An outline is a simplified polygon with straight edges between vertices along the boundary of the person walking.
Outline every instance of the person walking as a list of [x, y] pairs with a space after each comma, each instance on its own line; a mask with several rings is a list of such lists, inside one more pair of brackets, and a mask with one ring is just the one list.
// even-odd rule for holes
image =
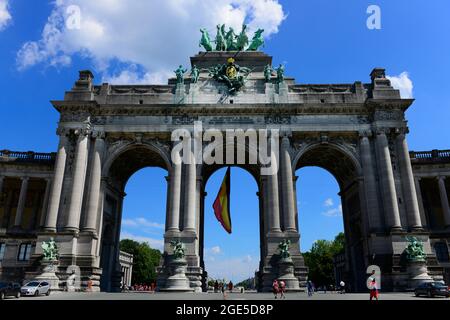
[[230, 281], [228, 284], [228, 289], [230, 292], [231, 293], [233, 289], [233, 284], [231, 280]]
[[378, 302], [379, 293], [378, 292], [377, 284], [375, 278], [373, 278], [371, 282], [370, 293], [370, 300], [373, 300], [374, 297]]
[[273, 283], [272, 284], [272, 289], [275, 299], [277, 299], [279, 290], [279, 284], [277, 279], [274, 279]]
[[311, 297], [313, 293], [313, 286], [311, 280], [308, 280], [307, 285], [307, 291], [308, 297]]
[[225, 283], [221, 283], [221, 291], [223, 295], [223, 299], [226, 299], [227, 298], [226, 289], [226, 285]]
[[286, 298], [284, 292], [285, 294], [286, 286], [286, 285], [284, 281], [282, 279], [279, 283], [280, 299], [284, 299]]
[[340, 292], [341, 294], [345, 293], [345, 282], [341, 280], [340, 283], [341, 291]]
[[374, 297], [378, 302], [379, 293], [378, 290], [378, 286], [376, 280], [375, 274], [375, 270], [373, 270], [370, 277], [368, 279], [368, 287], [370, 291], [370, 300], [373, 300]]

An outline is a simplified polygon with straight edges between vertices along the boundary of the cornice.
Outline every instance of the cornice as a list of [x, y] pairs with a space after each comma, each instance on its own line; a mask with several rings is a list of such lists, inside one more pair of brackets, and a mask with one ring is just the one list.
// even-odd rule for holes
[[415, 100], [416, 99], [374, 99], [371, 98], [367, 99], [365, 104], [370, 111], [374, 111], [378, 109], [389, 110], [401, 109], [403, 112], [407, 110], [412, 104]]
[[187, 114], [192, 115], [223, 115], [230, 114], [261, 115], [281, 114], [294, 116], [301, 114], [341, 114], [345, 115], [352, 114], [362, 114], [366, 115], [371, 113], [364, 103], [348, 103], [344, 104], [340, 103], [333, 104], [301, 103], [283, 103], [275, 104], [271, 103], [263, 104], [187, 104], [180, 105], [166, 104], [144, 104], [140, 105], [120, 104], [99, 104], [94, 101], [90, 102], [76, 102], [52, 101], [53, 104], [60, 113], [66, 112], [73, 113], [88, 113], [93, 116], [126, 115], [158, 116], [181, 115]]

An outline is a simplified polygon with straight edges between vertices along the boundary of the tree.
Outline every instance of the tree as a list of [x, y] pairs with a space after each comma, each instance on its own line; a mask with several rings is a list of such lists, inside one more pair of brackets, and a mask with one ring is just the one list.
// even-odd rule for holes
[[345, 238], [344, 233], [340, 232], [333, 241], [323, 240], [317, 240], [313, 245], [310, 251], [303, 253], [305, 264], [309, 270], [309, 279], [315, 283], [315, 285], [320, 286], [326, 285], [327, 286], [335, 284], [334, 273], [333, 257], [337, 254], [343, 253], [345, 249]]
[[151, 248], [148, 243], [144, 242], [140, 243], [136, 241], [128, 239], [124, 239], [120, 241], [120, 250], [128, 253], [133, 254], [133, 262], [132, 279], [132, 283], [138, 283], [149, 284], [156, 281], [156, 268], [159, 264], [161, 256], [161, 252], [159, 250]]
[[236, 284], [236, 288], [237, 287], [241, 286], [242, 287], [246, 290], [251, 289], [253, 289], [254, 285], [254, 281], [255, 281], [254, 277], [253, 277], [246, 279]]

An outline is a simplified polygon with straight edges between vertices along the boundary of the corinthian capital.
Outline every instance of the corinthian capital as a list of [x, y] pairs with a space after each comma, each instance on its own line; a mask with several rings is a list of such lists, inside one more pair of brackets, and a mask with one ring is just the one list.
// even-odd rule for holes
[[83, 128], [78, 128], [74, 130], [74, 134], [80, 138], [82, 138], [88, 136], [92, 133], [90, 126], [87, 126]]
[[94, 138], [99, 139], [104, 139], [106, 134], [105, 133], [104, 131], [100, 130], [92, 130], [91, 136]]
[[56, 131], [56, 134], [60, 136], [64, 136], [69, 134], [70, 130], [68, 128], [62, 127], [58, 127]]
[[378, 127], [380, 128], [376, 128], [375, 131], [376, 135], [380, 135], [382, 134], [386, 135], [390, 133], [391, 129], [386, 127]]
[[372, 130], [362, 130], [360, 131], [359, 132], [359, 137], [362, 138], [366, 137], [367, 138], [371, 137], [373, 134]]
[[409, 133], [409, 128], [405, 126], [405, 127], [396, 128], [395, 131], [396, 134], [398, 135], [402, 135], [404, 136]]

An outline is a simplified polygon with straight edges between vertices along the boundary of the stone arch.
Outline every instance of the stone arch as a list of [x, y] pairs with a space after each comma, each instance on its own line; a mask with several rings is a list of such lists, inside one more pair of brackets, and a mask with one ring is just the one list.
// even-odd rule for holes
[[[226, 153], [227, 147], [233, 147], [235, 154], [235, 163], [229, 165], [231, 166], [239, 167], [250, 173], [254, 178], [258, 185], [259, 179], [260, 174], [259, 170], [261, 166], [259, 162], [258, 149], [253, 147], [248, 144], [243, 144], [235, 142], [236, 143], [224, 143], [217, 147], [216, 152], [223, 152], [223, 158], [224, 164], [219, 164], [203, 165], [202, 172], [202, 176], [204, 180], [205, 185], [211, 175], [215, 172], [221, 168], [228, 166], [225, 162], [226, 160]], [[245, 150], [246, 162], [250, 156], [255, 156], [257, 160], [257, 164], [247, 164], [249, 163], [240, 164], [236, 163], [236, 154], [238, 147], [243, 148], [244, 152]]]
[[[303, 146], [295, 155], [293, 162], [293, 172], [304, 167], [319, 167], [329, 172], [335, 178], [339, 185], [342, 208], [346, 245], [345, 260], [348, 265], [346, 266], [347, 270], [354, 270], [348, 274], [345, 282], [350, 284], [352, 291], [361, 291], [365, 290], [364, 279], [368, 253], [367, 242], [366, 217], [367, 214], [364, 202], [365, 193], [360, 191], [365, 189], [362, 187], [363, 180], [359, 178], [362, 176], [362, 168], [358, 157], [345, 142], [341, 143], [332, 142], [326, 143], [312, 142]], [[301, 224], [299, 224], [299, 232], [301, 233]]]
[[111, 170], [121, 157], [124, 158], [128, 156], [129, 160], [139, 156], [139, 152], [141, 156], [145, 156], [148, 158], [141, 161], [136, 161], [133, 163], [127, 163], [127, 165], [130, 169], [128, 177], [123, 178], [128, 178], [136, 171], [146, 166], [154, 166], [163, 168], [170, 172], [172, 168], [172, 163], [170, 157], [170, 152], [152, 141], [140, 143], [134, 142], [127, 142], [114, 149], [111, 153], [106, 155], [102, 171], [102, 177], [109, 177], [111, 173]]
[[[320, 159], [316, 161], [310, 159], [321, 152], [319, 151], [327, 151], [329, 155], [332, 154], [336, 155], [340, 160], [349, 160], [351, 164], [351, 167], [347, 165], [346, 171], [352, 171], [354, 179], [362, 175], [362, 168], [358, 157], [356, 153], [352, 151], [343, 143], [335, 143], [333, 142], [324, 144], [319, 142], [312, 142], [303, 146], [294, 154], [294, 158], [292, 162], [292, 168], [293, 172], [298, 169], [305, 166], [318, 166], [330, 172], [336, 179], [342, 188], [343, 177], [337, 169], [337, 165], [331, 167], [331, 164], [327, 164], [325, 159]], [[307, 156], [311, 155], [303, 164], [301, 159], [305, 160], [305, 156]], [[344, 166], [342, 170], [345, 170]]]
[[146, 167], [158, 167], [171, 172], [172, 168], [169, 151], [160, 143], [151, 141], [147, 141], [140, 143], [133, 141], [121, 141], [115, 146], [111, 147], [104, 158], [102, 172], [102, 214], [101, 218], [103, 227], [99, 236], [100, 256], [100, 266], [103, 270], [100, 282], [101, 289], [105, 291], [116, 291], [120, 290], [120, 273], [119, 250], [120, 233], [122, 217], [123, 202], [125, 195], [124, 191], [129, 178], [138, 171]]
[[[232, 164], [233, 165], [221, 164], [215, 165], [206, 165], [206, 171], [202, 171], [203, 182], [201, 192], [202, 196], [200, 200], [200, 209], [199, 248], [199, 253], [200, 265], [204, 271], [202, 281], [203, 291], [207, 290], [207, 269], [205, 269], [205, 262], [204, 258], [205, 250], [205, 229], [204, 225], [205, 215], [205, 204], [206, 186], [210, 178], [219, 170], [228, 166], [241, 169], [250, 175], [254, 180], [257, 192], [253, 195], [258, 203], [257, 218], [259, 220], [255, 220], [259, 227], [259, 255], [260, 263], [264, 259], [264, 255], [267, 245], [264, 232], [264, 223], [268, 223], [264, 219], [264, 210], [262, 206], [261, 185], [259, 170], [259, 165], [253, 165], [253, 168], [248, 165]], [[208, 194], [208, 196], [215, 200], [216, 194]], [[237, 182], [233, 182], [233, 175], [231, 178], [231, 185]], [[232, 219], [233, 221], [233, 213], [231, 213]], [[213, 210], [210, 207], [209, 210]]]

